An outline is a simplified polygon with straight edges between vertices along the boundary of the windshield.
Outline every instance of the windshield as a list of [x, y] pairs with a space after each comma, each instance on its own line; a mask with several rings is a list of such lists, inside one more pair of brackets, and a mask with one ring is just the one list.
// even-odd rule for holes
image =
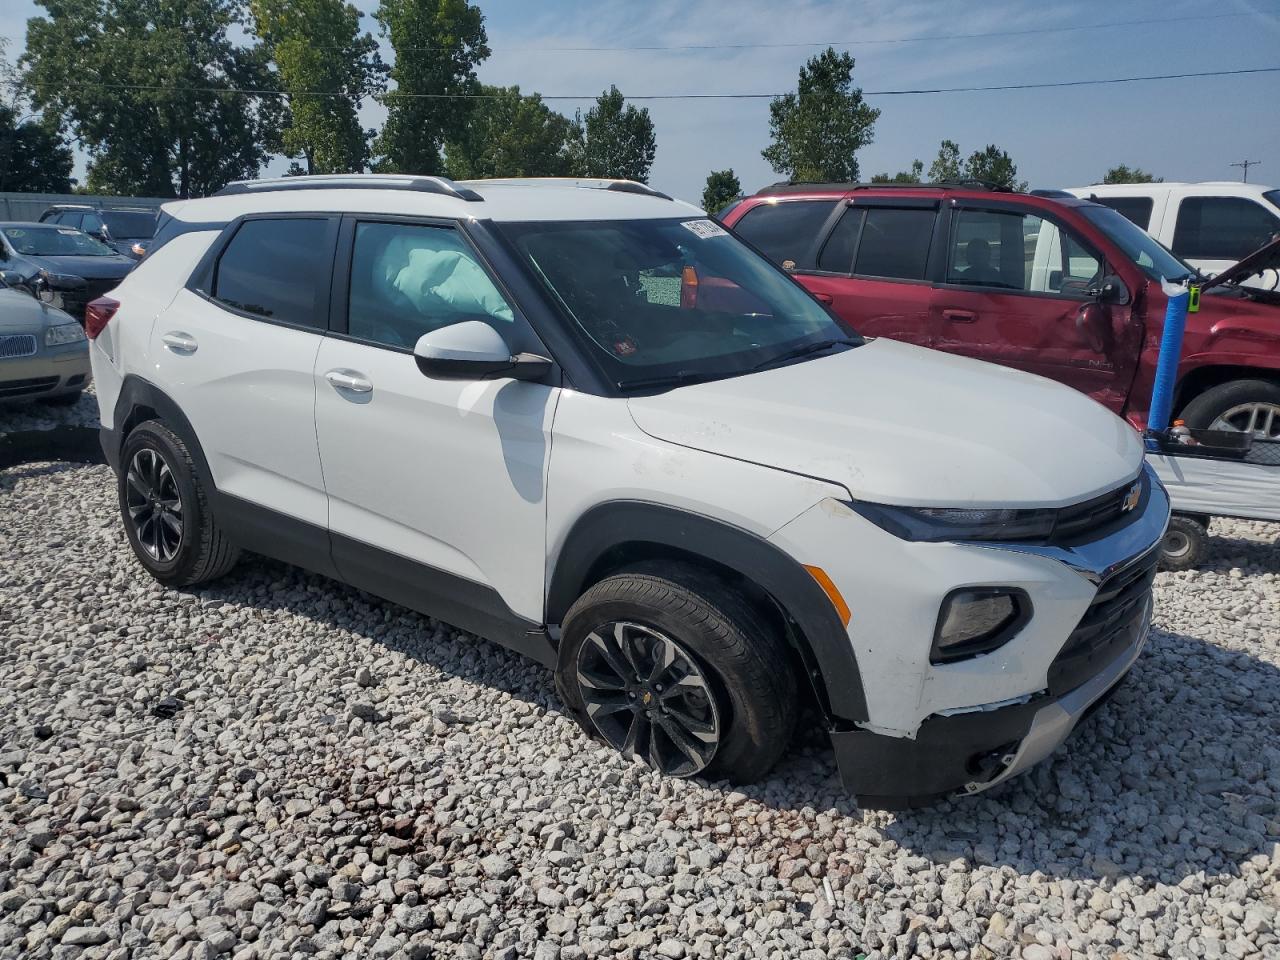
[[63, 227], [12, 227], [2, 230], [5, 237], [18, 254], [33, 256], [117, 256], [116, 251], [107, 245], [77, 230]]
[[156, 214], [147, 212], [129, 212], [113, 211], [101, 213], [101, 217], [108, 229], [111, 237], [117, 239], [149, 239], [153, 236], [156, 226]]
[[859, 339], [840, 325], [795, 282], [711, 220], [649, 220], [517, 223], [499, 225], [555, 303], [585, 335], [598, 362], [621, 389], [658, 385], [666, 378], [675, 382], [720, 379]]
[[1122, 250], [1151, 280], [1179, 280], [1196, 274], [1192, 268], [1127, 218], [1115, 210], [1105, 206], [1082, 206], [1077, 209]]

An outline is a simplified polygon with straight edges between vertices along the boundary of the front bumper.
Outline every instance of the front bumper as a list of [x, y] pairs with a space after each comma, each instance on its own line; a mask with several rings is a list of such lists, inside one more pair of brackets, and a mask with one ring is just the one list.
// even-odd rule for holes
[[931, 717], [922, 723], [914, 739], [906, 740], [857, 729], [832, 733], [834, 752], [846, 787], [866, 808], [901, 809], [924, 804], [946, 795], [980, 793], [1024, 772], [1044, 759], [1065, 742], [1080, 722], [1115, 691], [1138, 657], [1149, 635], [1152, 604], [1148, 593], [1140, 615], [1124, 627], [1122, 649], [1094, 675], [1074, 689], [1057, 697], [1047, 693], [1013, 704]]
[[92, 380], [91, 367], [86, 344], [81, 342], [57, 347], [39, 347], [37, 353], [30, 357], [0, 360], [0, 400], [34, 399], [82, 390]]

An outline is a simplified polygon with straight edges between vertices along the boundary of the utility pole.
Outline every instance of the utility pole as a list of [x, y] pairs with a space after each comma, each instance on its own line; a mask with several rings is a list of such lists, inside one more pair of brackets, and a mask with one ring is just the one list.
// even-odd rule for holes
[[1249, 167], [1260, 164], [1262, 161], [1253, 161], [1247, 159], [1241, 162], [1231, 163], [1230, 166], [1237, 167], [1241, 167], [1243, 171], [1242, 182], [1247, 182], [1248, 172]]

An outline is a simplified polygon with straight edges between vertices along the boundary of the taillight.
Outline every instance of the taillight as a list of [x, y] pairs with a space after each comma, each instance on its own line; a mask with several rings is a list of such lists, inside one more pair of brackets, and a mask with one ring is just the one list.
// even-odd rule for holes
[[697, 298], [698, 276], [694, 267], [687, 265], [683, 268], [681, 275], [680, 300], [680, 307], [684, 309], [692, 309], [696, 307]]
[[95, 339], [107, 325], [121, 305], [117, 300], [104, 296], [92, 301], [86, 306], [84, 327], [86, 335], [90, 340]]

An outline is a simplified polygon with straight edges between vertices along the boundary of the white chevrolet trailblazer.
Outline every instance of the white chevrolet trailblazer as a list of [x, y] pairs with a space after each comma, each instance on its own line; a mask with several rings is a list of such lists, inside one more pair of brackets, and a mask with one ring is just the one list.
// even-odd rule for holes
[[771, 262], [691, 206], [627, 181], [452, 181], [429, 177], [338, 176], [235, 183], [211, 198], [167, 204], [146, 259], [86, 315], [106, 453], [116, 472], [123, 525], [140, 562], [160, 583], [185, 587], [227, 574], [243, 548], [301, 565], [508, 646], [551, 668], [566, 708], [590, 734], [666, 774], [748, 781], [765, 776], [788, 745], [801, 698], [813, 699], [826, 721], [845, 784], [865, 805], [896, 806], [990, 788], [1046, 757], [1128, 672], [1148, 635], [1156, 554], [1170, 511], [1133, 429], [1082, 394], [1037, 377], [892, 341], [863, 341]]

